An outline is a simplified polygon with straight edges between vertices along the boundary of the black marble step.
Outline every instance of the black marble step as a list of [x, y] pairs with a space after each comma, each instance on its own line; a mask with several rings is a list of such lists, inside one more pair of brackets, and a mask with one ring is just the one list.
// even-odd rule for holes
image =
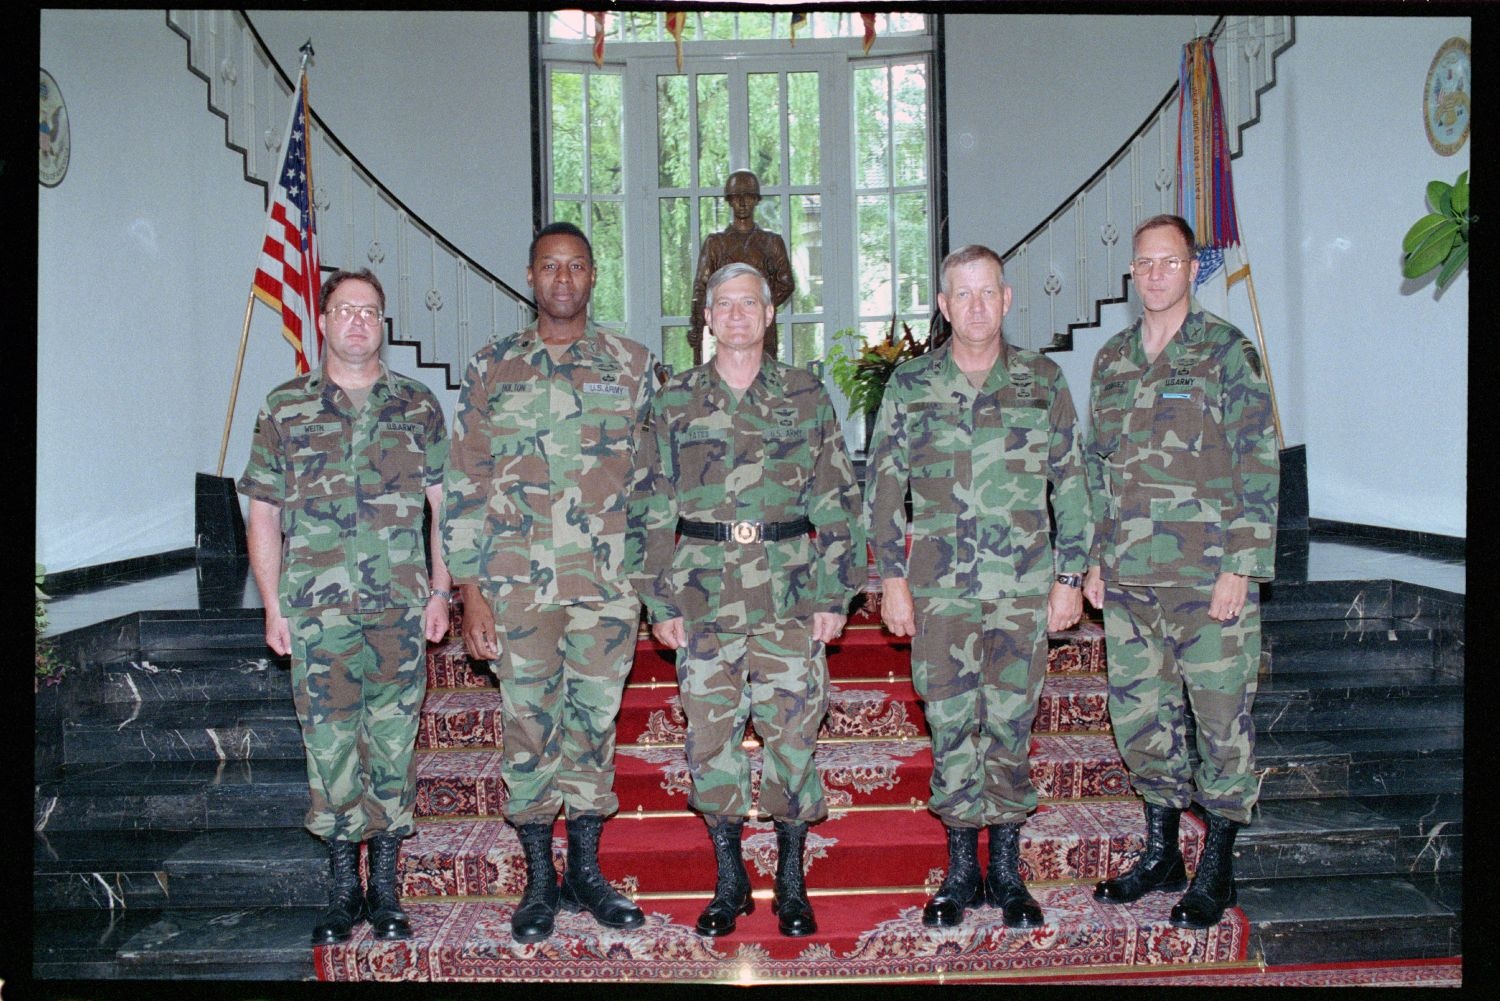
[[[1258, 733], [1256, 747], [1257, 767], [1263, 771], [1260, 800], [1333, 798], [1462, 792], [1463, 743], [1461, 726], [1410, 731], [1276, 732]], [[1197, 756], [1193, 740], [1188, 741], [1190, 756], [1196, 765]]]
[[[158, 910], [147, 908], [60, 910], [37, 910], [30, 915], [29, 930], [32, 954], [32, 977], [37, 980], [72, 980], [115, 981], [123, 975], [116, 958], [121, 946], [158, 919]], [[81, 990], [71, 996], [82, 998], [91, 996], [91, 991]]]
[[1234, 872], [1239, 879], [1267, 879], [1402, 872], [1397, 825], [1357, 800], [1343, 797], [1318, 800], [1260, 800], [1250, 824], [1240, 830], [1235, 845]]
[[95, 706], [84, 718], [62, 722], [64, 768], [77, 764], [129, 761], [194, 760], [304, 759], [303, 742], [293, 703], [288, 699], [243, 702], [225, 701], [208, 704], [146, 703]]
[[35, 834], [33, 862], [33, 906], [38, 909], [161, 907], [171, 903], [164, 861], [199, 835], [183, 831], [56, 831]]
[[1388, 727], [1406, 729], [1448, 726], [1463, 716], [1464, 696], [1462, 684], [1436, 672], [1432, 667], [1371, 671], [1331, 671], [1291, 672], [1260, 678], [1253, 711], [1258, 733], [1285, 731], [1331, 731]]
[[289, 659], [270, 657], [264, 647], [259, 650], [228, 651], [191, 656], [177, 654], [164, 658], [141, 658], [91, 665], [68, 683], [85, 690], [87, 700], [102, 704], [142, 704], [147, 703], [267, 700], [291, 700]]
[[1288, 620], [1381, 618], [1391, 616], [1396, 605], [1393, 593], [1393, 582], [1387, 579], [1334, 581], [1278, 580], [1261, 586], [1262, 620], [1266, 623]]
[[324, 842], [302, 828], [218, 830], [199, 833], [162, 862], [169, 882], [171, 904], [180, 907], [224, 907], [247, 906], [318, 907], [326, 904], [328, 888], [328, 858]]
[[309, 803], [305, 763], [300, 759], [272, 759], [265, 761], [197, 761], [114, 762], [70, 767], [60, 780], [37, 784], [34, 800], [34, 829], [38, 831], [103, 830], [178, 830], [197, 831], [223, 828], [296, 827], [301, 824]]
[[1461, 871], [1463, 858], [1463, 801], [1460, 793], [1365, 797], [1360, 802], [1398, 828], [1398, 838], [1396, 846], [1398, 861], [1407, 872], [1417, 873], [1449, 874]]
[[1259, 957], [1269, 964], [1283, 964], [1453, 956], [1462, 953], [1459, 918], [1451, 908], [1430, 898], [1403, 876], [1345, 876], [1298, 879], [1242, 879], [1237, 882], [1238, 902], [1252, 925], [1251, 958]]
[[160, 911], [119, 946], [116, 958], [120, 977], [137, 979], [188, 980], [308, 980], [314, 977], [309, 936], [323, 909], [315, 907], [254, 907], [170, 910]]
[[[1276, 675], [1290, 671], [1301, 673], [1318, 672], [1408, 670], [1434, 667], [1440, 647], [1452, 645], [1456, 640], [1448, 631], [1424, 627], [1396, 627], [1383, 622], [1374, 628], [1345, 629], [1334, 623], [1326, 630], [1263, 636], [1261, 664], [1262, 674]], [[1372, 625], [1367, 620], [1360, 625]]]

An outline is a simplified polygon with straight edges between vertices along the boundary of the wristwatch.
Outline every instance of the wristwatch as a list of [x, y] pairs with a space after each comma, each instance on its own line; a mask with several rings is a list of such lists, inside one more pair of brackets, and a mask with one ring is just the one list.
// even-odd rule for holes
[[1082, 584], [1083, 575], [1078, 573], [1072, 573], [1070, 574], [1058, 574], [1056, 577], [1056, 582], [1073, 588], [1081, 588]]

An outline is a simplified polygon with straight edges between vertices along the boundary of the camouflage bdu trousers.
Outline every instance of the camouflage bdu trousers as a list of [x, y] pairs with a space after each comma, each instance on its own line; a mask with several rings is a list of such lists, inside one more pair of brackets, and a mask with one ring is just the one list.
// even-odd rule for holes
[[494, 663], [502, 696], [502, 776], [508, 795], [503, 814], [512, 824], [553, 823], [561, 809], [569, 819], [587, 815], [610, 816], [619, 809], [614, 791], [616, 719], [635, 652], [639, 623], [639, 600], [633, 595], [605, 601], [564, 604], [536, 603], [517, 591], [491, 597], [500, 655]]
[[293, 700], [302, 729], [311, 799], [304, 826], [318, 837], [359, 842], [381, 832], [402, 836], [412, 833], [415, 792], [414, 746], [427, 680], [421, 606], [366, 613], [327, 611], [292, 614], [288, 619], [291, 640]]
[[1047, 666], [1045, 594], [994, 600], [915, 597], [914, 606], [917, 631], [912, 641], [912, 671], [914, 687], [923, 704], [933, 749], [930, 808], [947, 826], [966, 828], [1021, 823], [1036, 807], [1037, 797], [1029, 775], [1029, 739]]
[[[1109, 710], [1116, 743], [1130, 773], [1132, 785], [1145, 800], [1159, 806], [1186, 808], [1194, 799], [1211, 812], [1238, 823], [1248, 823], [1260, 790], [1254, 770], [1254, 728], [1251, 711], [1260, 656], [1259, 586], [1252, 584], [1244, 607], [1237, 618], [1224, 624], [1207, 617], [1211, 587], [1137, 587], [1107, 583], [1104, 613], [1108, 662]], [[1185, 732], [1184, 687], [1196, 724], [1196, 744], [1200, 760], [1195, 773], [1190, 764]]]
[[759, 633], [690, 632], [687, 646], [677, 652], [676, 671], [687, 728], [685, 750], [692, 786], [690, 805], [712, 823], [717, 818], [737, 819], [749, 816], [752, 810], [751, 768], [746, 751], [741, 745], [747, 721], [751, 720], [764, 748], [758, 809], [774, 819], [816, 822], [828, 816], [822, 782], [814, 761], [818, 731], [828, 708], [828, 677], [824, 644], [813, 640], [810, 622], [782, 621]]

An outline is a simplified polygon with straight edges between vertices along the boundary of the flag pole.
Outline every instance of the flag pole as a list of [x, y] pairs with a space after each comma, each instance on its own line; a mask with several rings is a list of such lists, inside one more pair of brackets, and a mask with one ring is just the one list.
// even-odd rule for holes
[[255, 300], [252, 282], [252, 291], [248, 294], [237, 358], [218, 460], [216, 476], [222, 477], [232, 421], [247, 343], [253, 308]]
[[1278, 442], [1278, 450], [1285, 449], [1285, 444], [1268, 353], [1263, 332], [1262, 324], [1253, 282], [1253, 276], [1247, 264], [1245, 271], [1245, 277], [1251, 310], [1262, 361], [1266, 376], [1271, 404], [1273, 420]]
[[[222, 477], [239, 385], [248, 342], [248, 337], [255, 299], [255, 283], [253, 277], [246, 304], [237, 356], [216, 471], [216, 477]], [[314, 54], [310, 37], [299, 49], [301, 56], [299, 68], [299, 81], [306, 70], [307, 63]], [[294, 87], [294, 96], [298, 90]]]

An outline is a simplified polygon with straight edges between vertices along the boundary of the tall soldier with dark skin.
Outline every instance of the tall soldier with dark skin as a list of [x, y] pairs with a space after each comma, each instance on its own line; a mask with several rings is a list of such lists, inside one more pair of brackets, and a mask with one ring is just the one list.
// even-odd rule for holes
[[[642, 911], [610, 885], [599, 869], [598, 848], [605, 819], [619, 810], [614, 790], [615, 724], [635, 649], [640, 607], [624, 560], [626, 507], [637, 468], [636, 452], [652, 399], [654, 361], [644, 346], [591, 323], [587, 310], [597, 273], [590, 244], [575, 225], [556, 222], [542, 229], [532, 243], [527, 274], [538, 308], [534, 325], [480, 349], [463, 376], [446, 484], [443, 544], [447, 562], [463, 591], [463, 638], [470, 656], [492, 661], [502, 692], [502, 776], [508, 792], [505, 818], [516, 827], [527, 870], [527, 887], [511, 921], [514, 939], [530, 943], [550, 936], [558, 907], [589, 912], [606, 927], [635, 928], [645, 921]], [[552, 856], [552, 827], [560, 810], [565, 816], [568, 861], [560, 887]]]
[[[250, 498], [248, 539], [251, 567], [264, 601], [266, 643], [277, 655], [291, 655], [294, 699], [304, 738], [311, 799], [305, 826], [327, 842], [332, 878], [329, 907], [312, 932], [314, 945], [347, 941], [354, 925], [368, 915], [377, 938], [409, 938], [410, 924], [400, 905], [397, 876], [398, 841], [414, 832], [414, 746], [426, 684], [425, 643], [447, 635], [450, 581], [436, 533], [442, 504], [441, 477], [448, 446], [441, 407], [425, 386], [387, 370], [380, 360], [384, 293], [373, 273], [338, 271], [324, 282], [318, 325], [325, 338], [323, 365], [272, 390], [257, 421], [251, 457], [237, 488]], [[430, 580], [421, 533], [424, 501], [432, 511]], [[362, 894], [358, 871], [360, 842], [368, 842], [369, 886]]]

